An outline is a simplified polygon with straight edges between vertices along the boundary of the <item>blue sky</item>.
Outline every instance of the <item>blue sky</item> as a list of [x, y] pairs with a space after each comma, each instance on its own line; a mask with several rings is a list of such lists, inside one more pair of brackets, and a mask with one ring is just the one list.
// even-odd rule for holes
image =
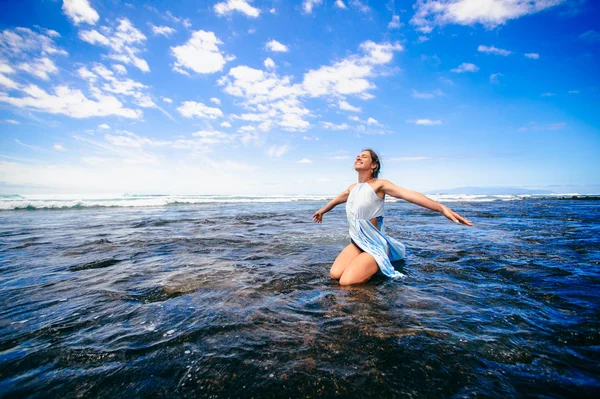
[[599, 75], [600, 7], [596, 2], [580, 0], [461, 0], [369, 2], [365, 0], [281, 1], [216, 1], [25, 0], [3, 3], [0, 19], [0, 186], [1, 193], [54, 192], [109, 192], [235, 194], [335, 194], [357, 180], [351, 161], [363, 147], [372, 147], [383, 155], [383, 177], [405, 188], [423, 191], [466, 186], [517, 186], [564, 192], [600, 192]]

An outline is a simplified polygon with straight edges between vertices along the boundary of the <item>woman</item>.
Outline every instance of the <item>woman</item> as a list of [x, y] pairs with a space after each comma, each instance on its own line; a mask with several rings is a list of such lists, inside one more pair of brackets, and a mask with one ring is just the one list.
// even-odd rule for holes
[[347, 202], [346, 209], [350, 230], [351, 243], [343, 249], [334, 262], [330, 271], [331, 278], [338, 279], [341, 285], [348, 285], [366, 282], [380, 270], [385, 275], [392, 278], [405, 277], [394, 269], [390, 262], [404, 258], [405, 254], [405, 245], [384, 234], [383, 227], [383, 207], [386, 194], [440, 212], [449, 219], [454, 222], [472, 226], [471, 222], [443, 205], [426, 197], [420, 193], [402, 188], [384, 179], [378, 179], [381, 163], [376, 153], [370, 149], [365, 149], [357, 157], [354, 164], [354, 168], [358, 173], [358, 183], [352, 185], [313, 215], [313, 220], [317, 223], [321, 223], [323, 215], [339, 204]]

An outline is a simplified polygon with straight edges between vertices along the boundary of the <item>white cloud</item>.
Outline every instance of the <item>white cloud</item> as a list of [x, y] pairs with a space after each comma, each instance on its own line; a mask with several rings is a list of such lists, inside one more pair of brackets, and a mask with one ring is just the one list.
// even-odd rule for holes
[[170, 98], [166, 97], [161, 97], [164, 102], [171, 104], [174, 101]]
[[440, 77], [439, 80], [441, 82], [449, 86], [453, 86], [454, 84], [454, 82], [450, 79], [444, 77]]
[[98, 21], [99, 17], [98, 13], [91, 7], [88, 0], [63, 0], [63, 4], [62, 9], [69, 19], [76, 25], [81, 23], [85, 23], [93, 25]]
[[201, 102], [186, 101], [178, 108], [177, 108], [181, 115], [188, 118], [196, 117], [201, 118], [215, 119], [223, 116], [223, 112], [218, 108], [211, 107], [207, 106]]
[[415, 6], [416, 11], [410, 22], [418, 30], [428, 33], [436, 26], [442, 26], [448, 24], [470, 25], [481, 24], [488, 28], [492, 28], [505, 23], [509, 20], [536, 13], [562, 3], [566, 0], [418, 0]]
[[382, 126], [377, 120], [371, 117], [370, 116], [367, 120], [367, 124], [371, 125]]
[[304, 75], [303, 87], [311, 96], [315, 97], [329, 95], [336, 96], [354, 94], [358, 95], [367, 91], [376, 86], [368, 80], [379, 75], [377, 67], [391, 62], [394, 52], [403, 50], [403, 47], [398, 43], [386, 43], [378, 44], [371, 41], [366, 41], [359, 46], [364, 55], [352, 55], [341, 61], [335, 63], [331, 66], [324, 66], [315, 70], [311, 70]]
[[436, 97], [442, 96], [444, 94], [441, 90], [437, 89], [432, 92], [419, 92], [413, 89], [412, 92], [412, 97], [418, 99], [432, 99]]
[[288, 47], [284, 45], [276, 40], [272, 40], [268, 42], [267, 42], [265, 46], [266, 49], [273, 52], [288, 52]]
[[0, 75], [0, 85], [9, 89], [17, 89], [21, 86], [18, 83], [11, 79], [1, 74]]
[[177, 23], [180, 23], [184, 25], [184, 27], [189, 29], [191, 27], [191, 23], [189, 19], [190, 18], [176, 17], [169, 11], [166, 12], [167, 18], [168, 18]]
[[298, 161], [296, 161], [297, 163], [302, 164], [311, 164], [312, 162], [312, 160], [305, 158], [302, 159]]
[[347, 7], [343, 1], [344, 0], [336, 0], [334, 4], [335, 7], [342, 9], [347, 9]]
[[348, 118], [353, 121], [359, 122], [360, 120], [361, 119], [357, 116], [349, 116]]
[[346, 101], [342, 100], [343, 101], [339, 101], [339, 107], [342, 111], [343, 110], [354, 112], [362, 112], [362, 109], [359, 107], [354, 106], [350, 104]]
[[209, 99], [211, 100], [210, 101], [215, 104], [218, 105], [222, 104], [221, 103], [221, 101], [217, 98], [213, 97]]
[[68, 150], [61, 144], [55, 143], [57, 144], [54, 144], [53, 148], [58, 151], [65, 152]]
[[598, 32], [592, 29], [587, 31], [579, 36], [580, 39], [585, 40], [591, 42], [599, 42], [600, 40], [600, 32]]
[[550, 97], [555, 96], [555, 93], [547, 92], [543, 93], [541, 93], [540, 96], [543, 97]]
[[350, 0], [350, 4], [361, 12], [366, 13], [372, 10], [369, 7], [358, 0]]
[[300, 85], [291, 83], [291, 78], [286, 76], [280, 77], [274, 72], [267, 72], [251, 68], [247, 66], [239, 66], [231, 69], [228, 74], [222, 77], [218, 82], [226, 93], [245, 100], [240, 104], [251, 112], [240, 116], [241, 119], [255, 121], [265, 121], [262, 130], [267, 131], [273, 124], [288, 130], [300, 130], [308, 128], [311, 124], [304, 119], [311, 113], [304, 107], [298, 98], [304, 94]]
[[579, 94], [579, 90], [571, 90], [567, 92], [570, 94]]
[[10, 119], [6, 119], [5, 122], [11, 124], [15, 125], [19, 125], [21, 123], [18, 121]]
[[197, 131], [191, 135], [195, 137], [198, 137], [197, 141], [198, 141], [202, 144], [215, 144], [228, 142], [232, 140], [232, 136], [222, 132], [216, 131], [211, 131], [203, 130], [201, 131]]
[[171, 35], [176, 32], [176, 30], [170, 27], [166, 26], [158, 26], [152, 25], [152, 30], [155, 35], [161, 35], [167, 37]]
[[280, 146], [274, 145], [270, 147], [269, 147], [267, 151], [268, 156], [272, 158], [278, 158], [282, 156], [286, 153], [287, 153], [289, 149], [288, 145], [282, 145]]
[[491, 84], [500, 84], [499, 77], [504, 75], [501, 73], [495, 73], [497, 74], [492, 74], [489, 79]]
[[471, 63], [463, 63], [458, 67], [456, 68], [451, 70], [451, 72], [458, 73], [472, 72], [476, 72], [479, 71], [479, 67]]
[[107, 130], [111, 128], [110, 127], [109, 125], [104, 123], [105, 124], [102, 124], [98, 125], [98, 128]]
[[422, 119], [419, 119], [415, 120], [410, 120], [406, 122], [411, 123], [418, 125], [428, 126], [437, 125], [441, 125], [442, 122], [440, 120]]
[[562, 129], [566, 127], [566, 123], [562, 122], [551, 123], [545, 124], [540, 124], [533, 121], [518, 129], [520, 131], [545, 131], [558, 130]]
[[328, 159], [335, 160], [343, 160], [350, 159], [350, 156], [345, 155], [343, 156], [335, 156]]
[[95, 116], [102, 116], [115, 115], [135, 119], [142, 117], [141, 111], [123, 107], [123, 105], [116, 97], [98, 92], [93, 93], [94, 100], [87, 98], [80, 90], [72, 89], [68, 86], [64, 85], [60, 85], [53, 88], [55, 94], [49, 94], [44, 90], [35, 85], [29, 85], [20, 89], [25, 95], [18, 97], [10, 97], [5, 93], [0, 93], [0, 102], [8, 103], [14, 106], [40, 112], [45, 112], [53, 114], [61, 114], [76, 118], [85, 118]]
[[260, 10], [256, 8], [251, 6], [248, 1], [244, 0], [228, 0], [225, 2], [218, 3], [214, 5], [214, 11], [220, 16], [229, 15], [235, 11], [242, 13], [249, 17], [255, 18], [260, 15]]
[[34, 32], [28, 28], [18, 27], [12, 30], [6, 29], [0, 33], [0, 55], [7, 58], [31, 58], [33, 55], [38, 56], [63, 55], [69, 54], [55, 45], [54, 40], [55, 35], [46, 33], [47, 34], [41, 34]]
[[336, 124], [329, 122], [322, 122], [323, 127], [330, 130], [347, 130], [351, 127], [346, 123]]
[[270, 69], [274, 69], [276, 65], [275, 65], [274, 61], [270, 58], [266, 58], [268, 59], [265, 59], [264, 64], [265, 68]]
[[222, 53], [218, 46], [224, 43], [218, 39], [214, 33], [209, 31], [200, 30], [192, 33], [191, 37], [183, 46], [171, 47], [171, 51], [177, 60], [175, 63], [173, 70], [187, 75], [186, 69], [203, 74], [214, 73], [222, 70], [226, 63], [236, 58]]
[[275, 8], [271, 8], [270, 10], [269, 8], [269, 12], [272, 14], [276, 14], [276, 10]]
[[127, 74], [127, 70], [123, 65], [117, 64], [113, 64], [112, 67], [117, 73], [123, 75]]
[[479, 45], [478, 47], [478, 51], [481, 52], [488, 54], [491, 54], [505, 56], [512, 54], [512, 52], [508, 50], [494, 47], [496, 46], [491, 46]]
[[391, 29], [398, 29], [404, 25], [400, 22], [400, 18], [399, 15], [394, 15], [393, 14], [392, 19], [388, 24], [388, 28]]
[[540, 57], [538, 53], [527, 53], [523, 55], [526, 57], [532, 59], [539, 59], [539, 57]]
[[105, 26], [101, 28], [104, 34], [94, 30], [80, 31], [79, 34], [80, 39], [91, 44], [97, 44], [108, 47], [112, 50], [107, 56], [111, 59], [128, 65], [132, 65], [144, 72], [149, 72], [150, 70], [148, 63], [137, 55], [142, 51], [138, 46], [141, 46], [147, 38], [137, 29], [132, 24], [127, 18], [120, 18], [118, 21], [117, 29]]
[[220, 126], [228, 128], [231, 128], [232, 125], [228, 122], [225, 121], [221, 123]]
[[322, 4], [323, 0], [304, 0], [302, 4], [302, 8], [304, 12], [309, 14], [312, 13], [314, 7], [318, 6]]
[[148, 108], [157, 106], [146, 92], [148, 86], [125, 77], [118, 77], [110, 70], [103, 65], [98, 63], [93, 66], [91, 71], [84, 67], [80, 67], [78, 72], [81, 77], [87, 80], [90, 86], [90, 92], [95, 93], [106, 92], [123, 96], [131, 97], [137, 105]]
[[17, 65], [17, 69], [24, 71], [41, 79], [45, 80], [49, 80], [49, 74], [54, 74], [58, 72], [58, 69], [52, 60], [46, 57], [35, 59], [29, 62], [24, 62]]

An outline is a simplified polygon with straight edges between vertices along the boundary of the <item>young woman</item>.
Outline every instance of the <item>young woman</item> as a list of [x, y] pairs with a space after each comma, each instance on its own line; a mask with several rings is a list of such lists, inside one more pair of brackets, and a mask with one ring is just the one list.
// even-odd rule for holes
[[471, 222], [443, 205], [426, 197], [420, 193], [402, 188], [384, 179], [378, 179], [381, 163], [376, 153], [370, 149], [365, 149], [357, 157], [354, 164], [354, 168], [358, 173], [358, 183], [352, 185], [313, 215], [313, 220], [317, 223], [321, 223], [323, 215], [339, 204], [347, 202], [346, 209], [350, 230], [351, 243], [343, 249], [334, 262], [330, 271], [331, 278], [338, 279], [341, 285], [351, 285], [365, 282], [380, 270], [385, 275], [392, 278], [404, 277], [404, 275], [395, 270], [391, 264], [392, 261], [403, 259], [405, 255], [405, 245], [384, 234], [383, 223], [384, 200], [386, 194], [440, 212], [451, 221], [471, 226]]

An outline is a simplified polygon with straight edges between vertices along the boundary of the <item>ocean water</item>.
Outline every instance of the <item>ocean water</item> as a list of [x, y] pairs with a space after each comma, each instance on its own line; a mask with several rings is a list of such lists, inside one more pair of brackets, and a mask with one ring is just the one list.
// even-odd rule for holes
[[311, 215], [328, 201], [326, 197], [134, 196], [95, 198], [4, 196], [0, 202], [0, 282], [0, 397], [36, 398], [195, 397], [430, 397], [551, 398], [596, 397], [600, 391], [600, 200], [527, 196], [442, 196], [436, 198], [473, 222], [473, 228], [452, 223], [439, 214], [402, 201], [386, 202], [385, 232], [407, 245], [407, 259], [394, 265], [408, 276], [398, 281], [378, 275], [362, 285], [343, 287], [329, 277], [330, 264], [349, 241], [343, 204], [324, 216], [324, 224], [312, 224]]

